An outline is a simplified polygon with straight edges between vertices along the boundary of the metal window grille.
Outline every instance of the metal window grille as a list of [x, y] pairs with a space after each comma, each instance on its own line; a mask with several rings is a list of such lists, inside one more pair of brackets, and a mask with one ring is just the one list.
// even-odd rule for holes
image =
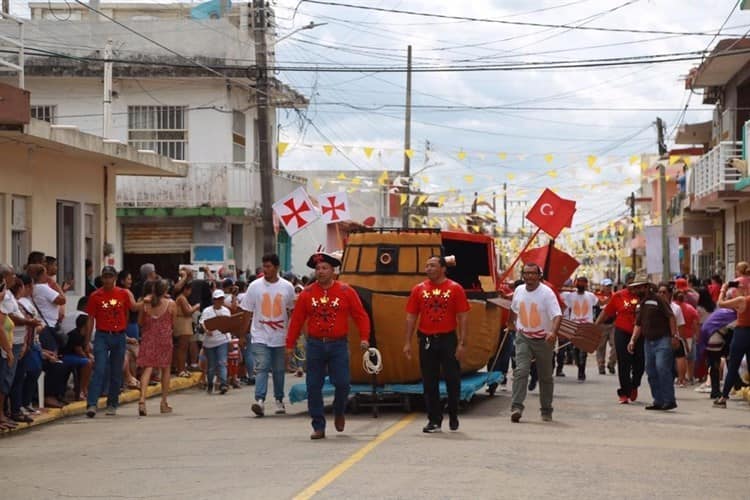
[[233, 151], [233, 163], [245, 163], [246, 159], [246, 122], [245, 113], [238, 111], [233, 111], [233, 129], [232, 133]]
[[187, 133], [186, 106], [128, 106], [128, 143], [137, 149], [150, 150], [177, 160], [186, 160], [188, 138]]
[[56, 123], [55, 117], [56, 117], [56, 105], [34, 105], [36, 106], [31, 106], [30, 110], [31, 118], [46, 121], [52, 124]]

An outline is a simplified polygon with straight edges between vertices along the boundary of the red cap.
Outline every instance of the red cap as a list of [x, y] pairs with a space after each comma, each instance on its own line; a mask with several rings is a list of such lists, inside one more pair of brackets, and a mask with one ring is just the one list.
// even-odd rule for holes
[[683, 278], [677, 278], [675, 282], [675, 288], [678, 290], [686, 290], [690, 287], [689, 286], [687, 279]]

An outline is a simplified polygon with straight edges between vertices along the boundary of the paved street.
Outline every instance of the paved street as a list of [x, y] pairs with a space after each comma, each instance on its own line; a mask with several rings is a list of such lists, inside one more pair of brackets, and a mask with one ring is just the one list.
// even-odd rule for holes
[[[545, 496], [557, 498], [747, 498], [748, 464], [750, 440], [750, 409], [746, 403], [730, 402], [728, 410], [712, 409], [708, 395], [679, 388], [677, 412], [644, 412], [645, 402], [622, 406], [615, 403], [616, 376], [600, 376], [590, 369], [588, 382], [579, 385], [572, 376], [575, 369], [567, 366], [568, 378], [556, 379], [555, 422], [543, 425], [538, 416], [538, 391], [533, 392], [521, 424], [509, 423], [509, 392], [499, 391], [494, 398], [479, 393], [462, 415], [460, 432], [426, 435], [420, 432], [425, 420], [421, 414], [379, 444], [357, 453], [386, 429], [408, 416], [393, 409], [375, 419], [368, 413], [348, 417], [346, 432], [337, 436], [330, 422], [328, 439], [316, 443], [308, 439], [310, 428], [303, 404], [292, 405], [289, 414], [258, 419], [248, 415], [252, 388], [237, 389], [225, 396], [207, 396], [196, 389], [177, 394], [170, 400], [176, 412], [169, 416], [158, 415], [158, 399], [148, 401], [153, 416], [138, 419], [134, 403], [121, 407], [118, 417], [74, 417], [0, 440], [0, 481], [3, 499], [79, 498], [289, 498], [319, 489], [316, 498], [527, 498]], [[331, 470], [351, 456], [351, 460], [329, 474]], [[312, 491], [304, 489], [324, 477]]]

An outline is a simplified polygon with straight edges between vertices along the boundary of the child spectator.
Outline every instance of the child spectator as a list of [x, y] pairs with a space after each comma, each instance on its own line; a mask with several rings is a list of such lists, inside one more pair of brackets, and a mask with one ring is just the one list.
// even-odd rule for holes
[[212, 306], [205, 308], [202, 313], [200, 323], [206, 331], [203, 342], [203, 346], [206, 356], [208, 364], [207, 371], [207, 393], [212, 394], [214, 385], [214, 379], [217, 375], [219, 379], [219, 389], [221, 394], [225, 394], [228, 390], [227, 379], [227, 366], [229, 335], [217, 329], [210, 329], [204, 324], [208, 320], [223, 316], [230, 316], [230, 310], [224, 306], [225, 294], [223, 290], [217, 289], [212, 294], [213, 302]]

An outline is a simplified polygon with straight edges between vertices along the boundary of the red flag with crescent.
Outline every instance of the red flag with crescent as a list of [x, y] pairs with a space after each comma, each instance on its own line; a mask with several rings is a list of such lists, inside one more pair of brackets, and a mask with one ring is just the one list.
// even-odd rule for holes
[[291, 193], [273, 204], [273, 209], [278, 216], [286, 231], [290, 236], [307, 226], [319, 217], [319, 216], [305, 190], [301, 186]]
[[550, 247], [549, 245], [525, 251], [521, 256], [521, 260], [525, 264], [533, 263], [539, 265], [543, 270], [548, 262], [548, 269], [545, 270], [546, 280], [558, 290], [562, 287], [565, 282], [573, 273], [579, 265], [578, 261], [567, 253], [552, 246], [552, 252], [548, 261], [547, 257]]
[[547, 187], [525, 217], [554, 239], [557, 237], [564, 227], [571, 227], [573, 216], [576, 210], [576, 201], [565, 199], [560, 197], [548, 188]]

